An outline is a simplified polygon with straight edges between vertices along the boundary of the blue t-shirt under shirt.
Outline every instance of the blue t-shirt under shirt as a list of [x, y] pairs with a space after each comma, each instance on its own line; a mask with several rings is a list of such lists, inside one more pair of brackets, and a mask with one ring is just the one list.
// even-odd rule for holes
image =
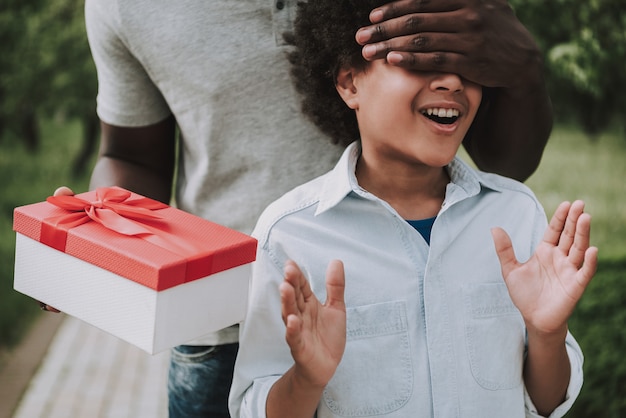
[[430, 246], [430, 239], [432, 227], [436, 218], [436, 217], [429, 218], [420, 220], [407, 220], [408, 223], [418, 231]]

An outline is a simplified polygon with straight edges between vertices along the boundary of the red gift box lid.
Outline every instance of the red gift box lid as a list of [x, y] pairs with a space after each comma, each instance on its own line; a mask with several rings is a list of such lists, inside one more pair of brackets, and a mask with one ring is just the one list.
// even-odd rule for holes
[[248, 235], [117, 187], [112, 187], [70, 196], [49, 197], [46, 201], [15, 208], [13, 230], [44, 244], [158, 291], [255, 261], [257, 240]]

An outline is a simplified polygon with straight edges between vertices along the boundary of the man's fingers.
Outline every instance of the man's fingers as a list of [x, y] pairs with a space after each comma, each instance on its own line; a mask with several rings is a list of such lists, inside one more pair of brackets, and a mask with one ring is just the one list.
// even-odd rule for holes
[[[430, 54], [440, 54], [464, 57], [468, 61], [472, 56], [470, 52], [473, 46], [470, 44], [470, 40], [463, 37], [458, 34], [450, 33], [443, 33], [423, 32], [421, 33], [399, 36], [394, 37], [390, 39], [364, 45], [362, 52], [363, 57], [368, 60], [381, 59], [388, 58], [389, 52], [409, 53], [420, 56], [426, 56]], [[440, 70], [445, 69], [451, 72], [459, 73], [455, 67], [446, 68], [434, 67], [426, 70]]]
[[341, 309], [345, 309], [344, 295], [345, 287], [345, 276], [343, 263], [338, 260], [332, 260], [327, 267], [326, 276], [326, 287], [327, 295], [326, 306], [333, 307]]
[[510, 237], [502, 228], [497, 227], [491, 229], [493, 240], [495, 245], [496, 253], [500, 262], [503, 276], [505, 279], [509, 274], [518, 264], [514, 251]]
[[53, 195], [56, 196], [72, 196], [75, 194], [74, 193], [70, 188], [65, 186], [60, 186], [62, 187], [57, 188], [54, 193]]
[[396, 0], [374, 9], [369, 15], [371, 23], [376, 23], [414, 13], [437, 13], [446, 12], [459, 9], [466, 5], [462, 1], [456, 0], [419, 1], [411, 0]]
[[43, 302], [39, 301], [38, 302], [39, 306], [42, 311], [57, 313], [61, 313], [59, 312], [61, 311]]
[[[431, 32], [457, 34], [468, 29], [464, 29], [464, 21], [458, 12], [443, 12], [441, 13], [429, 13], [409, 14], [405, 15], [361, 28], [357, 32], [355, 37], [357, 42], [362, 45], [372, 43], [380, 42], [407, 35], [424, 35]], [[461, 41], [463, 38], [458, 36], [453, 39]]]
[[[465, 79], [475, 82], [473, 78], [473, 71], [471, 68], [470, 58], [464, 55], [451, 52], [440, 52], [418, 53], [392, 51], [386, 57], [387, 63], [405, 68], [409, 70], [429, 72], [442, 72], [459, 74]], [[465, 68], [470, 68], [469, 72], [465, 71]]]

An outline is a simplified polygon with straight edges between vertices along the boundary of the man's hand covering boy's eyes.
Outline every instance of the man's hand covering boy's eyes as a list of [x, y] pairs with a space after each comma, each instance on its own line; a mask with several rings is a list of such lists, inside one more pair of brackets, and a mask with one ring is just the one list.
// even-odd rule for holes
[[533, 37], [517, 18], [508, 3], [502, 0], [397, 0], [374, 10], [369, 17], [373, 25], [362, 28], [356, 34], [357, 41], [363, 46], [363, 56], [369, 60], [385, 58], [392, 64], [420, 71], [437, 71], [457, 73], [466, 79], [486, 87], [523, 88], [520, 84], [533, 83], [542, 78], [541, 69], [541, 53]]

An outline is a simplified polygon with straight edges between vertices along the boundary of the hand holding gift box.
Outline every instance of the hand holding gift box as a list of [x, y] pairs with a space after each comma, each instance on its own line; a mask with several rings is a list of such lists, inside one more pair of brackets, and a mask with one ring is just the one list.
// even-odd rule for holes
[[141, 348], [152, 354], [237, 323], [244, 318], [251, 266], [256, 254], [256, 240], [249, 236], [161, 203], [119, 188], [103, 188], [74, 196], [53, 196], [42, 202], [16, 208], [14, 212], [14, 229], [16, 233], [16, 258], [14, 286], [16, 290], [78, 318]]

